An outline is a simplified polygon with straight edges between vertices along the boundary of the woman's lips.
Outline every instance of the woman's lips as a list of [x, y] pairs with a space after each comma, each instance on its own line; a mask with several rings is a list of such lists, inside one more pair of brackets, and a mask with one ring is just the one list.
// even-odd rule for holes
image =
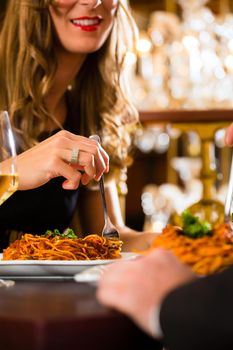
[[102, 20], [100, 17], [80, 17], [78, 18], [72, 19], [71, 22], [74, 26], [78, 27], [82, 30], [87, 31], [93, 31], [97, 30]]

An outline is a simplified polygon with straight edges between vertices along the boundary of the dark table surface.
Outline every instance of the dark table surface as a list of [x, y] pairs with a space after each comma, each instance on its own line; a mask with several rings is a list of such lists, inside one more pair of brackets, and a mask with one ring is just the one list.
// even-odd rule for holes
[[77, 283], [71, 280], [65, 281], [16, 281], [15, 286], [8, 288], [0, 288], [0, 350], [65, 350], [78, 349], [92, 350], [138, 349], [145, 350], [154, 349], [152, 350], [160, 349], [160, 345], [141, 331], [125, 316], [117, 312], [108, 309], [100, 305], [95, 298], [95, 287], [88, 284], [83, 284]]

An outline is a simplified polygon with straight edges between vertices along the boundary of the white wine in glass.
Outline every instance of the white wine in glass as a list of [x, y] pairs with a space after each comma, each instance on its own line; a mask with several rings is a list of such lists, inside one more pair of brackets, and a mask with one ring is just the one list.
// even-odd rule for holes
[[15, 141], [10, 122], [9, 116], [7, 111], [0, 111], [0, 205], [5, 201], [17, 190], [18, 186], [18, 176], [16, 166], [16, 152]]

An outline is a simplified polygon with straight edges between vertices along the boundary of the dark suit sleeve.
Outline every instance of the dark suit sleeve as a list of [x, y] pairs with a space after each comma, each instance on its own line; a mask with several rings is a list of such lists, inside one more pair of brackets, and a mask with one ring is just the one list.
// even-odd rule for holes
[[221, 273], [202, 278], [174, 290], [163, 301], [160, 313], [160, 321], [165, 343], [169, 350], [233, 350], [233, 266]]

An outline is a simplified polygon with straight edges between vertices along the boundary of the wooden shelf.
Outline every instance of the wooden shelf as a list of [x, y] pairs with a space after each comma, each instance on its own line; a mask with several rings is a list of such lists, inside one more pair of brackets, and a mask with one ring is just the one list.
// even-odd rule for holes
[[154, 111], [140, 111], [139, 114], [140, 120], [142, 124], [148, 124], [156, 122], [157, 123], [192, 123], [199, 122], [197, 123], [218, 122], [233, 122], [233, 109], [215, 109], [211, 110], [170, 110], [164, 111], [160, 110]]

